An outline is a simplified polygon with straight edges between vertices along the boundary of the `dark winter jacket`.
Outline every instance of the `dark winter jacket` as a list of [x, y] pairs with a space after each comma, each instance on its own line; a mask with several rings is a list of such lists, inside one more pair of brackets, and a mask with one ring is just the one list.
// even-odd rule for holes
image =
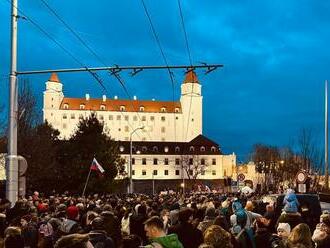
[[255, 234], [255, 239], [256, 247], [259, 248], [271, 248], [271, 244], [272, 234], [265, 228], [258, 228]]
[[[164, 248], [185, 248], [179, 240], [177, 235], [175, 234], [170, 234], [162, 237], [156, 238], [155, 238], [151, 240], [152, 244], [150, 247], [154, 247], [153, 246], [154, 243], [159, 244]], [[150, 246], [146, 246], [148, 247]]]
[[278, 223], [288, 223], [290, 225], [291, 229], [291, 230], [296, 226], [301, 223], [303, 223], [303, 220], [300, 214], [298, 213], [287, 213], [283, 212], [280, 216], [277, 221], [277, 225], [275, 226], [278, 226]]
[[22, 234], [24, 241], [24, 246], [26, 247], [33, 248], [37, 248], [38, 240], [38, 232], [37, 228], [33, 223], [29, 223], [26, 227], [22, 228]]
[[168, 230], [168, 234], [174, 233], [177, 234], [178, 238], [183, 245], [184, 247], [197, 248], [202, 242], [203, 244], [203, 235], [201, 231], [195, 228], [194, 228], [192, 224], [183, 222], [174, 226], [171, 226]]
[[146, 244], [147, 240], [146, 234], [144, 228], [144, 224], [143, 224], [147, 219], [148, 218], [144, 215], [140, 214], [136, 215], [134, 215], [130, 217], [130, 234], [135, 234], [142, 238], [144, 244]]

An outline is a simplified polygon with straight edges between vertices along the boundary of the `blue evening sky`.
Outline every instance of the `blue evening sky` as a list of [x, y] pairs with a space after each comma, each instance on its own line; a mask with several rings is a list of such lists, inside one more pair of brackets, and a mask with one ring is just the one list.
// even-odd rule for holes
[[[275, 0], [243, 1], [239, 0], [215, 1], [181, 0], [193, 64], [203, 62], [224, 64], [225, 67], [206, 75], [201, 71], [196, 71], [203, 86], [202, 91], [204, 98], [203, 134], [219, 143], [225, 153], [236, 152], [241, 160], [247, 159], [254, 143], [264, 143], [281, 146], [285, 146], [295, 140], [303, 127], [312, 129], [319, 146], [323, 147], [322, 141], [324, 117], [324, 80], [329, 79], [330, 57], [330, 17], [330, 2], [310, 0]], [[46, 0], [54, 9], [108, 65], [164, 65], [161, 55], [153, 36], [146, 16], [141, 1], [106, 1]], [[26, 70], [81, 67], [77, 63], [28, 21], [20, 19], [19, 23], [18, 50], [18, 70]], [[169, 64], [189, 64], [180, 17], [177, 0], [145, 0]], [[100, 62], [82, 46], [79, 42], [45, 7], [40, 0], [19, 0], [19, 8], [66, 48], [70, 50], [82, 63], [91, 66], [103, 66]], [[141, 99], [172, 100], [172, 91], [170, 79], [166, 71], [144, 71], [133, 77], [125, 73], [121, 73], [131, 94]], [[8, 81], [10, 41], [10, 5], [7, 0], [0, 0], [0, 103], [8, 110]], [[60, 74], [66, 96], [81, 97], [86, 93], [90, 93], [92, 97], [101, 97], [102, 89], [88, 73], [77, 73], [73, 74]], [[30, 80], [41, 112], [44, 83], [50, 75], [26, 76]], [[108, 89], [107, 96], [117, 95], [122, 98], [127, 97], [115, 78], [100, 73]], [[178, 69], [175, 73], [175, 98], [179, 99], [180, 87], [185, 72]]]

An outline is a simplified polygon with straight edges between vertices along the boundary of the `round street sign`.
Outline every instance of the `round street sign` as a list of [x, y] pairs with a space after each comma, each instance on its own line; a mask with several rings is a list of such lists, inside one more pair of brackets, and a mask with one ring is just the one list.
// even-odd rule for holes
[[299, 171], [296, 176], [296, 181], [300, 184], [304, 184], [307, 179], [307, 175], [306, 172], [302, 171]]
[[245, 179], [245, 175], [241, 173], [240, 175], [239, 173], [237, 177], [238, 181], [244, 181]]

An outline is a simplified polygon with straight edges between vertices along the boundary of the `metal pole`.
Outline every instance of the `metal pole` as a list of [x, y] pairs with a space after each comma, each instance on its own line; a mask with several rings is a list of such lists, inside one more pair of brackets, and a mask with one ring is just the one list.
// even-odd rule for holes
[[328, 190], [329, 188], [329, 179], [328, 162], [328, 112], [328, 82], [326, 79], [325, 84], [325, 189]]
[[82, 197], [86, 196], [85, 195], [85, 191], [87, 187], [88, 182], [90, 177], [91, 171], [91, 166], [90, 168], [87, 179], [86, 178], [86, 182], [83, 190]]
[[130, 135], [130, 150], [129, 167], [129, 193], [133, 193], [134, 192], [134, 188], [132, 174], [132, 136], [136, 131], [140, 129], [144, 129], [144, 126], [140, 127], [139, 127], [133, 130]]
[[17, 150], [17, 112], [18, 108], [17, 103], [17, 80], [16, 76], [17, 66], [17, 21], [18, 17], [17, 12], [17, 0], [12, 0], [11, 11], [11, 63], [10, 67], [9, 94], [9, 106], [8, 121], [9, 125], [8, 132], [8, 153], [6, 161], [6, 196], [13, 206], [18, 198], [18, 173]]
[[154, 175], [154, 170], [152, 173], [152, 194], [155, 195], [155, 188]]

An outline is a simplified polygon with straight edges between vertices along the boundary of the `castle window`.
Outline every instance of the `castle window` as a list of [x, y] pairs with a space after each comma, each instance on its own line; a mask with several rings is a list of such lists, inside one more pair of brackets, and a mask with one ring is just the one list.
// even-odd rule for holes
[[154, 152], [158, 152], [158, 147], [156, 146], [154, 146], [153, 149]]
[[153, 159], [153, 164], [156, 165], [158, 164], [158, 159], [156, 158]]
[[175, 173], [178, 177], [180, 175], [180, 171], [178, 170], [176, 170]]
[[165, 127], [161, 127], [161, 132], [164, 133], [165, 133]]
[[164, 147], [164, 151], [166, 154], [169, 150], [169, 147], [167, 146]]
[[212, 165], [216, 165], [216, 159], [213, 158], [212, 161]]
[[124, 128], [125, 132], [127, 132], [129, 131], [129, 127], [127, 126], [125, 126], [125, 130]]
[[162, 107], [161, 110], [161, 112], [166, 112], [166, 108], [164, 107]]
[[135, 170], [132, 170], [132, 175], [135, 175]]
[[113, 116], [111, 115], [109, 115], [109, 120], [113, 120]]
[[189, 171], [189, 175], [192, 176], [193, 176], [193, 170], [191, 168]]
[[164, 175], [168, 176], [166, 175], [168, 175], [168, 170], [164, 170]]
[[137, 121], [137, 116], [134, 116], [133, 119], [133, 121]]
[[100, 104], [100, 110], [105, 110], [106, 108], [106, 106], [102, 104], [101, 106]]
[[150, 121], [154, 121], [154, 116], [150, 116]]
[[161, 119], [161, 121], [165, 121], [165, 116], [162, 116]]
[[101, 121], [105, 120], [104, 119], [103, 115], [99, 115], [99, 120]]
[[63, 116], [63, 119], [67, 119], [67, 114], [63, 114], [62, 118]]
[[205, 174], [205, 170], [201, 170], [201, 175], [204, 176]]
[[193, 165], [193, 158], [189, 158], [189, 165]]
[[201, 146], [200, 149], [201, 152], [205, 152], [205, 147], [203, 146]]
[[142, 175], [145, 176], [146, 174], [146, 170], [142, 170]]
[[120, 152], [123, 152], [124, 150], [124, 146], [120, 146], [119, 148]]
[[142, 158], [142, 165], [146, 165], [146, 158]]
[[175, 147], [175, 151], [176, 153], [180, 152], [180, 147], [176, 146], [178, 147]]
[[125, 117], [125, 121], [129, 121], [129, 116], [127, 114]]
[[125, 111], [125, 106], [120, 106], [120, 111]]
[[71, 114], [71, 119], [75, 119], [75, 114]]
[[180, 160], [181, 159], [177, 158], [175, 160], [175, 165], [180, 165]]
[[164, 160], [164, 165], [169, 165], [169, 160], [170, 159], [166, 158]]
[[69, 109], [69, 104], [65, 103], [64, 105], [64, 109]]
[[79, 106], [80, 110], [86, 109], [85, 108], [85, 104], [80, 104], [80, 108]]
[[121, 120], [121, 115], [117, 115], [117, 120]]
[[180, 109], [176, 107], [175, 109], [175, 113], [179, 113], [180, 111]]
[[142, 116], [142, 121], [146, 121], [146, 116]]
[[144, 106], [140, 106], [139, 110], [140, 112], [144, 112], [145, 109]]
[[189, 152], [194, 152], [195, 150], [193, 146], [191, 146], [189, 150], [191, 151]]
[[157, 175], [157, 170], [153, 170], [153, 175]]
[[201, 161], [201, 165], [205, 165], [205, 159], [202, 158]]
[[216, 149], [213, 145], [211, 148], [211, 152], [216, 152]]
[[212, 170], [212, 175], [216, 175], [216, 170]]
[[147, 151], [147, 147], [145, 146], [143, 146], [142, 149], [143, 152], [146, 152]]
[[135, 158], [132, 158], [132, 165], [136, 164], [135, 163]]

